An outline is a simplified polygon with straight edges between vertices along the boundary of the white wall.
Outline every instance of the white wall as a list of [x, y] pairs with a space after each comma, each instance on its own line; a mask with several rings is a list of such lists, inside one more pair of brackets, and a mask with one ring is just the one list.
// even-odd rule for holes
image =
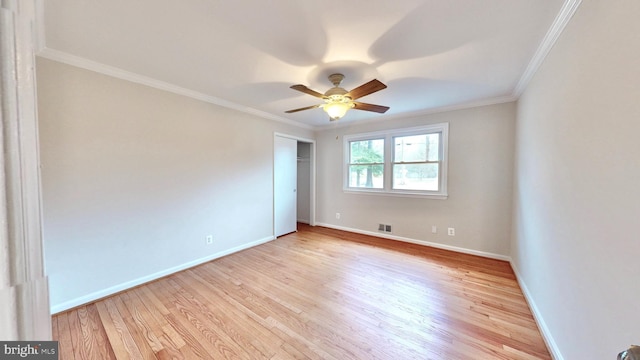
[[[317, 133], [317, 198], [318, 204], [317, 221], [330, 226], [375, 232], [379, 223], [393, 225], [393, 235], [411, 240], [426, 241], [496, 255], [509, 256], [511, 220], [514, 132], [516, 109], [515, 103], [502, 104], [428, 115], [413, 118], [399, 119], [323, 130]], [[343, 135], [437, 123], [449, 122], [449, 157], [448, 200], [343, 193]], [[446, 235], [446, 227], [456, 227], [456, 237]], [[431, 225], [438, 226], [438, 234], [431, 234]], [[338, 212], [342, 215], [339, 221], [334, 215]]]
[[[271, 238], [273, 234], [272, 161], [274, 131], [310, 138], [314, 133], [224, 108], [40, 58], [37, 65], [44, 216], [44, 232], [46, 267], [50, 279], [52, 308], [57, 311], [103, 296], [172, 269]], [[209, 234], [214, 235], [214, 245], [206, 245], [204, 237]]]
[[565, 359], [612, 359], [631, 344], [640, 344], [640, 242], [639, 238], [640, 202], [640, 24], [640, 1], [584, 1], [518, 103], [516, 175], [512, 256], [521, 278], [556, 345], [555, 352]]

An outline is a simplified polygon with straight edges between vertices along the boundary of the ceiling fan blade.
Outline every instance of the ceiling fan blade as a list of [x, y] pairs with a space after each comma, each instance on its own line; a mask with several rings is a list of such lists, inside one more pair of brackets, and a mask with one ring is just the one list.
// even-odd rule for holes
[[320, 98], [325, 98], [324, 94], [322, 94], [309, 88], [306, 86], [301, 84], [297, 84], [290, 87], [292, 89], [311, 95]]
[[292, 113], [296, 112], [310, 109], [317, 108], [321, 106], [321, 104], [317, 104], [319, 105], [314, 105], [301, 108], [285, 111], [285, 113]]
[[351, 97], [354, 100], [381, 90], [385, 89], [387, 86], [381, 82], [376, 79], [374, 79], [352, 90], [348, 93], [346, 95]]
[[385, 113], [388, 109], [389, 111], [389, 107], [385, 106], [378, 105], [359, 102], [354, 102], [355, 106], [354, 105], [354, 109], [368, 111], [380, 113]]

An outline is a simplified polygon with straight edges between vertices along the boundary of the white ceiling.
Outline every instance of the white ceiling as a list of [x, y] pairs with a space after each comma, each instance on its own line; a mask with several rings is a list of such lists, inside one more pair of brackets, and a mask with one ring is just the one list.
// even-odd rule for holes
[[315, 127], [329, 125], [328, 116], [320, 108], [286, 115], [285, 110], [317, 104], [323, 100], [292, 90], [288, 86], [301, 83], [323, 94], [331, 85], [326, 76], [336, 71], [347, 75], [342, 86], [348, 90], [376, 77], [389, 87], [360, 100], [391, 107], [385, 115], [352, 109], [340, 122], [344, 124], [365, 119], [384, 119], [473, 104], [499, 102], [514, 98], [516, 88], [563, 5], [563, 0], [323, 0], [44, 0], [45, 58], [74, 59], [76, 64], [93, 64], [93, 68], [115, 69], [131, 79], [139, 78], [219, 103], [277, 119], [293, 121]]

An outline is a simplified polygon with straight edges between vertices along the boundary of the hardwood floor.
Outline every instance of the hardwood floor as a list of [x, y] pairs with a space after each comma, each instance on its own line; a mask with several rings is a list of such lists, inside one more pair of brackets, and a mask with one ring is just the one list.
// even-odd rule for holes
[[334, 230], [300, 224], [299, 231], [263, 245], [233, 254], [52, 317], [54, 338], [60, 342], [60, 359], [394, 359], [551, 359], [509, 264], [505, 262]]

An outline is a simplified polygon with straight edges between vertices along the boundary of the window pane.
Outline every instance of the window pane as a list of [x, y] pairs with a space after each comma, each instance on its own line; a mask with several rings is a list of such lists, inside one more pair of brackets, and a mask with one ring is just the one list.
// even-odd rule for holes
[[417, 190], [438, 191], [438, 181], [439, 163], [431, 163], [427, 164], [393, 164], [393, 189], [406, 190]]
[[427, 134], [428, 146], [428, 161], [439, 161], [440, 159], [440, 138], [441, 134], [439, 133], [435, 133], [431, 134]]
[[356, 188], [368, 188], [383, 189], [383, 173], [384, 165], [349, 165], [349, 187]]
[[350, 142], [350, 164], [365, 163], [384, 163], [384, 139], [375, 139], [373, 140], [354, 141]]
[[394, 138], [394, 162], [414, 162], [435, 161], [439, 161], [439, 143], [440, 133], [397, 137]]

